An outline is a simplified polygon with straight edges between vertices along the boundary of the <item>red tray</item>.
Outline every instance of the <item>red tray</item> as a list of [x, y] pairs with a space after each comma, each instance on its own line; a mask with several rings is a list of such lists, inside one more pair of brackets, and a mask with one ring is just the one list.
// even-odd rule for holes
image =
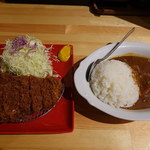
[[[71, 56], [67, 62], [60, 62], [52, 61], [54, 70], [62, 77], [62, 81], [65, 85], [65, 91], [62, 97], [56, 106], [49, 112], [45, 115], [37, 119], [28, 122], [22, 123], [10, 123], [0, 124], [0, 134], [38, 134], [55, 133], [59, 133], [72, 132], [74, 127], [74, 109], [73, 90], [73, 48], [71, 45], [72, 49], [72, 53]], [[54, 43], [52, 53], [56, 56], [60, 50], [64, 45], [55, 45]], [[0, 54], [2, 54], [3, 50], [2, 48], [6, 45], [0, 43]], [[49, 47], [52, 46], [47, 44], [46, 47]]]

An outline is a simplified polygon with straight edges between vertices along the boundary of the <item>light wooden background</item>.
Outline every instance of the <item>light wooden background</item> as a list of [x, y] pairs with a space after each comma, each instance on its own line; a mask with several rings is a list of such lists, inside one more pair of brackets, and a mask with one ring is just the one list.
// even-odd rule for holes
[[[82, 6], [63, 6], [45, 5], [11, 4], [5, 4], [4, 2], [0, 2], [0, 43], [5, 43], [5, 40], [10, 39], [19, 34], [28, 34], [33, 35], [43, 41], [43, 43], [68, 44], [72, 44], [74, 48], [74, 63], [75, 65], [74, 70], [76, 69], [80, 61], [95, 50], [111, 42], [111, 43], [119, 41], [132, 27], [136, 27], [136, 29], [126, 41], [134, 41], [148, 43], [150, 44], [150, 17], [132, 16], [100, 16], [98, 17], [89, 12], [89, 8]], [[87, 103], [74, 89], [75, 95], [75, 107], [74, 130], [72, 133], [58, 134], [30, 135], [0, 135], [0, 150], [24, 150], [28, 149], [39, 150], [69, 150], [73, 149], [90, 150], [150, 150], [150, 121], [145, 121], [137, 122], [139, 121], [130, 122], [112, 117], [88, 105]]]

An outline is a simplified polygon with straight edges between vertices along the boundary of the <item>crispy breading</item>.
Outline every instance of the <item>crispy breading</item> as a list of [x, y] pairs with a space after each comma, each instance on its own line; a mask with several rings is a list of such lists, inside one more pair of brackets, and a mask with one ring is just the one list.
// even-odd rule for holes
[[8, 122], [18, 122], [27, 118], [29, 115], [40, 112], [42, 110], [48, 110], [52, 108], [58, 101], [62, 91], [62, 85], [61, 81], [54, 77], [46, 77], [45, 79], [32, 76], [15, 76], [8, 73], [1, 73], [0, 76], [0, 121], [1, 123]]
[[35, 113], [40, 111], [41, 109], [42, 111], [43, 103], [42, 105], [43, 98], [41, 93], [41, 89], [40, 85], [42, 81], [42, 79], [40, 78], [36, 78], [32, 76], [31, 75], [29, 79], [30, 79], [29, 83], [30, 81], [30, 97], [32, 102], [31, 106], [32, 105], [31, 107], [33, 112], [35, 112]]

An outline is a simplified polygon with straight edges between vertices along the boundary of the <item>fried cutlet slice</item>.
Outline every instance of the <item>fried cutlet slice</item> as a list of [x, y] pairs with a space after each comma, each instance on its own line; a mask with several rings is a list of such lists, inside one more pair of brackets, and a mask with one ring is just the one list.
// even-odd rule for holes
[[7, 117], [8, 122], [15, 122], [13, 121], [18, 120], [18, 115], [17, 116], [16, 118], [16, 114], [21, 114], [20, 113], [19, 108], [18, 109], [19, 103], [19, 92], [17, 89], [16, 91], [13, 84], [12, 83], [14, 82], [10, 82], [6, 84], [5, 84], [3, 88], [3, 105], [4, 113]]
[[[29, 89], [27, 94], [27, 92], [25, 92], [28, 88], [28, 83], [23, 85], [22, 83], [25, 78], [21, 79], [21, 77], [10, 75], [6, 74], [7, 77], [9, 77], [9, 82], [6, 82], [0, 85], [3, 86], [3, 94], [1, 98], [3, 101], [2, 110], [3, 110], [1, 114], [1, 122], [18, 122], [26, 117], [27, 117], [28, 114], [30, 114], [30, 104], [27, 103], [29, 103]], [[5, 76], [3, 79], [5, 80]], [[26, 100], [27, 98], [28, 100]], [[7, 81], [7, 78], [6, 79]], [[25, 96], [22, 96], [23, 95]]]
[[41, 91], [43, 98], [43, 106], [44, 110], [48, 110], [52, 108], [54, 104], [53, 103], [52, 99], [51, 98], [51, 93], [49, 91], [49, 85], [48, 80], [49, 79], [45, 78], [42, 83], [41, 86]]
[[5, 85], [9, 82], [6, 80], [8, 80], [5, 76], [4, 74], [0, 74], [0, 122], [2, 123], [3, 122], [7, 122], [8, 121], [8, 117], [5, 112], [4, 109], [4, 102], [3, 97], [4, 93], [3, 95], [4, 91], [4, 89]]
[[49, 77], [47, 78], [49, 82], [48, 81], [49, 85], [49, 89], [51, 93], [53, 104], [54, 102], [54, 105], [57, 103], [60, 97], [62, 90], [62, 85], [61, 81], [54, 77]]
[[0, 122], [3, 120], [1, 119], [3, 115], [3, 87], [0, 83]]
[[43, 97], [43, 108], [44, 110], [48, 110], [52, 108], [55, 104], [56, 105], [60, 97], [62, 90], [62, 85], [61, 81], [54, 77], [46, 77], [43, 81], [42, 85], [41, 86], [42, 88], [41, 89]]
[[43, 107], [42, 100], [43, 102], [43, 97], [41, 93], [41, 83], [43, 79], [41, 78], [39, 78], [32, 76], [29, 77], [30, 81], [30, 94], [31, 102], [31, 106], [33, 113], [37, 113], [40, 112]]
[[19, 107], [21, 111], [21, 113], [24, 113], [28, 115], [31, 113], [30, 107], [31, 109], [31, 100], [30, 96], [29, 83], [29, 77], [27, 76], [21, 76], [20, 79], [19, 84], [20, 82], [19, 93], [20, 97], [19, 102]]

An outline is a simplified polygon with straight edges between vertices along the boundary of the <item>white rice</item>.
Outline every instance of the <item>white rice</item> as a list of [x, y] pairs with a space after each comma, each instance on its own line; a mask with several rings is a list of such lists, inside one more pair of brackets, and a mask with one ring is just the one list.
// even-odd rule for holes
[[129, 107], [133, 106], [136, 101], [138, 100], [139, 96], [139, 89], [138, 85], [135, 80], [135, 78], [133, 78], [134, 74], [133, 75], [132, 70], [126, 63], [116, 60], [110, 60], [108, 61], [104, 61], [98, 64], [94, 69], [92, 73], [91, 78], [90, 85], [93, 92], [101, 101], [110, 105], [118, 108], [121, 107]]

